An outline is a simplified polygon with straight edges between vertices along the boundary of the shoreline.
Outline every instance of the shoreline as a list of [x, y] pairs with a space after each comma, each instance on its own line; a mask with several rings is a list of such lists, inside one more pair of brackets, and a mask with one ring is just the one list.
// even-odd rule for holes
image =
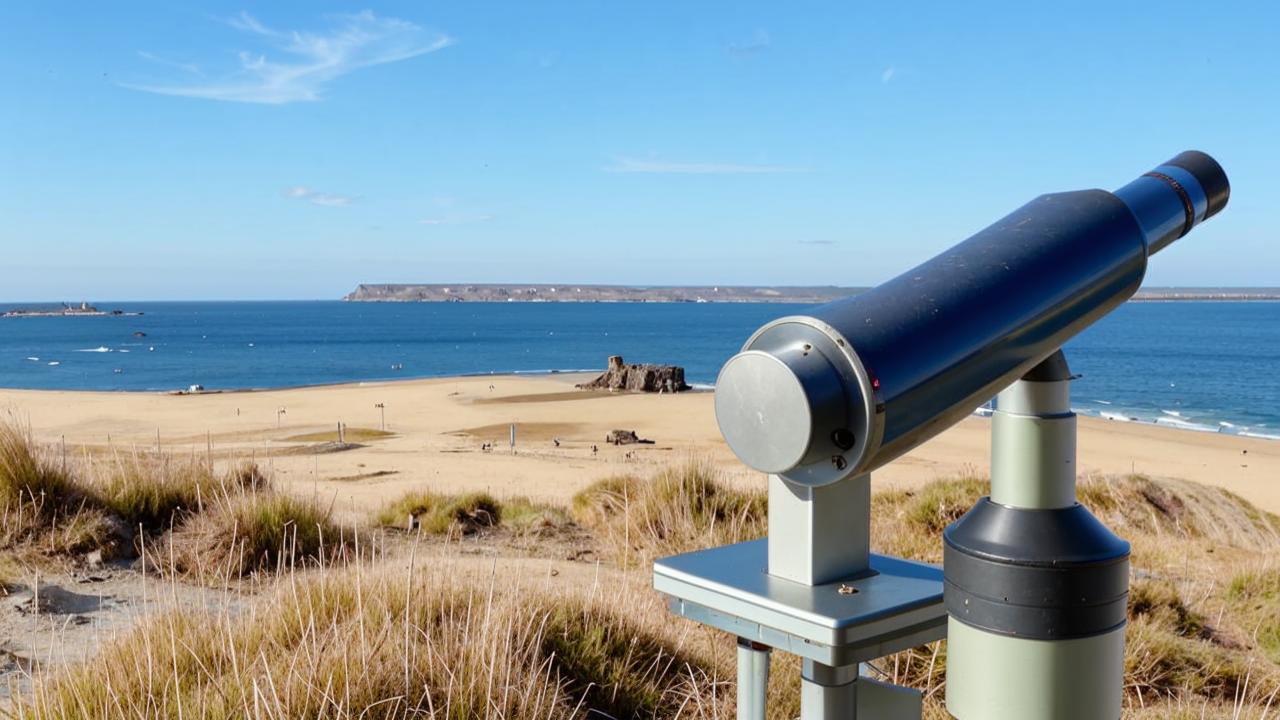
[[[160, 451], [226, 463], [254, 460], [294, 493], [324, 496], [341, 513], [365, 514], [406, 492], [427, 490], [450, 493], [481, 491], [563, 503], [595, 480], [621, 474], [647, 475], [688, 457], [706, 458], [729, 483], [760, 488], [765, 476], [745, 468], [727, 448], [717, 426], [713, 392], [659, 394], [575, 390], [580, 374], [547, 373], [408, 379], [228, 393], [167, 394], [143, 392], [47, 390], [0, 390], [0, 412], [26, 427], [54, 453], [65, 443], [69, 455]], [[1162, 425], [1112, 421], [1081, 414], [1078, 423], [1078, 474], [1170, 476], [1227, 488], [1274, 512], [1280, 512], [1280, 442], [1225, 434], [1180, 431]], [[877, 488], [915, 489], [936, 478], [987, 474], [990, 458], [990, 419], [973, 415], [875, 473]], [[338, 422], [367, 439], [336, 453], [317, 437], [335, 437]], [[604, 439], [614, 429], [630, 430], [655, 444], [614, 446]], [[517, 425], [517, 447], [509, 448], [510, 425]]]
[[[143, 396], [180, 397], [263, 394], [320, 389], [381, 387], [482, 379], [559, 378], [588, 379], [602, 373], [604, 369], [566, 369], [543, 370], [510, 370], [444, 375], [429, 375], [393, 378], [316, 383], [271, 387], [215, 388], [192, 392], [181, 388], [140, 390], [130, 389], [106, 390], [69, 388], [36, 388], [0, 387], [0, 394], [8, 392], [66, 394], [89, 394], [113, 396]], [[1252, 426], [1218, 421], [1216, 426], [1193, 422], [1178, 414], [1160, 411], [1169, 417], [1155, 416], [1148, 418], [1132, 414], [1138, 410], [1109, 404], [1105, 410], [1084, 406], [1072, 406], [1072, 411], [1079, 417], [1110, 425], [1130, 425], [1211, 436], [1234, 437], [1274, 442], [1280, 441], [1280, 428], [1265, 427], [1269, 432], [1260, 432]], [[689, 383], [690, 389], [681, 394], [698, 394], [713, 393], [716, 387], [710, 383]], [[972, 417], [987, 417], [991, 413], [985, 405], [971, 413]]]

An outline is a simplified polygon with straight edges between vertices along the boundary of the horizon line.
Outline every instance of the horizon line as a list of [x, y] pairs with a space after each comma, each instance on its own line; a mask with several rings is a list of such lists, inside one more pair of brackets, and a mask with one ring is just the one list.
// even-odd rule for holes
[[[573, 287], [646, 289], [673, 289], [717, 287], [724, 288], [772, 288], [805, 289], [834, 288], [866, 291], [878, 286], [872, 285], [847, 285], [825, 284], [798, 285], [780, 284], [653, 284], [631, 283], [517, 282], [492, 282], [458, 281], [454, 282], [392, 282], [358, 283], [356, 287], [365, 286], [456, 286]], [[344, 302], [349, 292], [338, 296], [236, 297], [121, 299], [110, 298], [98, 300], [36, 299], [0, 299], [0, 305], [10, 306], [67, 304], [76, 305], [81, 302], [96, 303], [190, 303], [215, 302]], [[1280, 286], [1228, 285], [1144, 285], [1136, 292], [1167, 291], [1223, 291], [1274, 294], [1280, 299]]]

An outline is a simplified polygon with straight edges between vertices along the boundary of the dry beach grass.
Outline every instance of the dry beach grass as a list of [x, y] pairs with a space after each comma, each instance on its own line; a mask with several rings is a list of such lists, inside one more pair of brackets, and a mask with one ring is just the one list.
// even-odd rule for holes
[[[234, 459], [181, 458], [138, 451], [65, 460], [18, 425], [0, 425], [0, 585], [16, 592], [57, 573], [116, 557], [168, 593], [192, 585], [221, 587], [224, 599], [190, 610], [155, 610], [93, 648], [88, 662], [30, 663], [8, 673], [32, 680], [12, 696], [9, 712], [19, 718], [487, 718], [582, 717], [590, 707], [621, 717], [733, 717], [733, 639], [673, 617], [649, 587], [648, 563], [653, 557], [762, 535], [766, 508], [762, 492], [725, 478], [713, 463], [696, 459], [602, 477], [564, 505], [479, 493], [453, 494], [427, 489], [388, 501], [381, 510], [353, 523], [338, 522], [319, 496], [282, 492], [261, 470]], [[1191, 482], [1134, 476], [1089, 476], [1080, 482], [1080, 499], [1135, 547], [1126, 662], [1125, 718], [1269, 718], [1280, 690], [1280, 520], [1231, 493]], [[941, 558], [940, 532], [985, 492], [982, 477], [960, 476], [873, 494], [873, 537], [876, 550], [934, 562]], [[877, 662], [885, 677], [923, 689], [929, 718], [944, 718], [945, 642]], [[798, 662], [779, 653], [771, 686], [771, 718], [796, 717]]]

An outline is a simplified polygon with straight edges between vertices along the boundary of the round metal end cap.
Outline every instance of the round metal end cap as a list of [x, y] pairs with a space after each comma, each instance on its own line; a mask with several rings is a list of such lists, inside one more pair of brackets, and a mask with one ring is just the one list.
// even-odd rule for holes
[[726, 442], [734, 453], [748, 466], [765, 473], [783, 473], [793, 468], [803, 460], [810, 445], [813, 426], [809, 399], [801, 380], [784, 361], [768, 353], [757, 351], [746, 351], [731, 358], [722, 369], [717, 381], [715, 393], [716, 418]]

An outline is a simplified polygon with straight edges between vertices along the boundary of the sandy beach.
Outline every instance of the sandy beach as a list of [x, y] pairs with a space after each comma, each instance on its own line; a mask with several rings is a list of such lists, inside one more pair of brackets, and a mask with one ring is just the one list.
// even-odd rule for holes
[[[160, 448], [173, 453], [211, 454], [218, 461], [253, 457], [292, 492], [320, 494], [339, 510], [362, 514], [409, 490], [430, 489], [445, 492], [486, 490], [499, 497], [524, 496], [562, 503], [591, 481], [616, 473], [639, 472], [690, 456], [708, 457], [733, 483], [763, 485], [763, 477], [740, 464], [725, 447], [715, 424], [712, 393], [649, 395], [578, 391], [572, 386], [587, 376], [562, 374], [545, 376], [489, 376], [352, 384], [282, 390], [184, 395], [124, 393], [0, 390], [0, 409], [29, 424], [40, 441], [66, 444], [68, 454]], [[1280, 442], [1080, 417], [1079, 472], [1181, 478], [1226, 488], [1270, 511], [1280, 511]], [[936, 478], [967, 472], [987, 473], [990, 420], [972, 417], [876, 473], [876, 487], [916, 487]], [[631, 429], [654, 444], [611, 446], [604, 439], [610, 429]], [[346, 441], [359, 447], [337, 450], [334, 442], [339, 421], [347, 425]], [[509, 445], [509, 425], [516, 424], [516, 447]]]

